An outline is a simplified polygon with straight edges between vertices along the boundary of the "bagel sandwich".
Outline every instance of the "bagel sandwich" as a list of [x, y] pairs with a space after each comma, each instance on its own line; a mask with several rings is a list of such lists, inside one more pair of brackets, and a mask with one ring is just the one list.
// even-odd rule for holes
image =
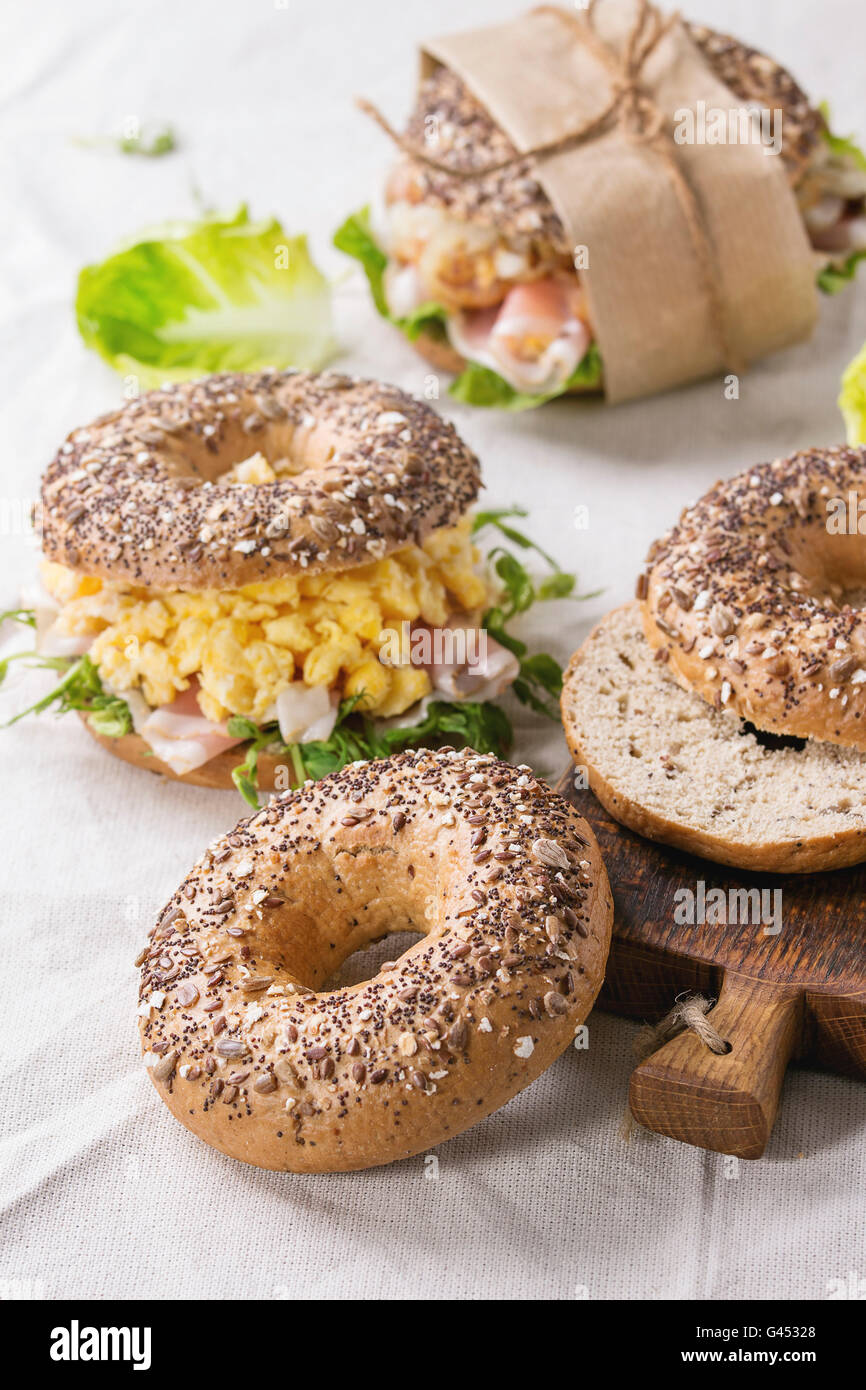
[[[537, 179], [529, 160], [494, 168], [518, 154], [510, 139], [456, 73], [440, 65], [422, 83], [404, 133], [405, 146], [386, 181], [383, 204], [373, 215], [368, 207], [348, 219], [335, 235], [335, 245], [362, 262], [378, 311], [393, 322], [434, 366], [459, 374], [450, 392], [469, 404], [517, 409], [535, 406], [562, 394], [602, 391], [605, 367], [597, 343], [580, 268], [575, 268], [573, 240]], [[714, 75], [746, 106], [781, 112], [779, 151], [814, 251], [816, 279], [821, 290], [833, 294], [851, 280], [866, 251], [866, 157], [855, 143], [831, 131], [826, 108], [814, 105], [789, 72], [768, 56], [731, 37], [691, 23], [686, 29]], [[459, 171], [459, 177], [414, 159], [410, 150], [429, 147], [429, 132], [436, 131], [435, 158]]]
[[44, 475], [41, 500], [42, 588], [16, 616], [37, 630], [36, 659], [61, 675], [55, 687], [11, 722], [34, 710], [77, 711], [99, 742], [124, 760], [199, 786], [236, 786], [254, 806], [260, 789], [287, 789], [353, 762], [421, 745], [469, 745], [481, 752], [503, 753], [511, 744], [511, 724], [496, 699], [508, 688], [536, 709], [551, 713], [562, 675], [551, 657], [529, 654], [505, 627], [534, 598], [565, 596], [574, 580], [557, 569], [536, 589], [521, 561], [501, 549], [485, 567], [475, 539], [484, 524], [515, 534], [501, 513], [469, 513], [481, 485], [478, 461], [452, 428], [429, 407], [393, 387], [332, 373], [223, 374], [151, 392], [70, 435]]

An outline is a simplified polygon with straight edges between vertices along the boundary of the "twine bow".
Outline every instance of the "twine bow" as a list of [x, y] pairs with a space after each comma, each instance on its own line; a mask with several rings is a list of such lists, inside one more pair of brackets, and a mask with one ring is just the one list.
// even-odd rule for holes
[[729, 372], [740, 372], [743, 366], [729, 339], [724, 303], [721, 296], [718, 257], [698, 199], [677, 158], [675, 142], [666, 127], [666, 116], [641, 82], [646, 61], [681, 18], [675, 11], [664, 19], [650, 0], [638, 0], [637, 14], [621, 55], [599, 37], [595, 25], [596, 0], [589, 0], [585, 21], [554, 5], [538, 5], [533, 13], [545, 14], [566, 25], [576, 40], [585, 45], [610, 76], [611, 96], [601, 112], [565, 135], [482, 166], [461, 169], [438, 159], [395, 130], [372, 102], [358, 97], [357, 104], [408, 157], [425, 167], [455, 179], [477, 179], [526, 163], [535, 164], [597, 138], [607, 130], [619, 126], [629, 137], [653, 150], [663, 162], [680, 204], [695, 252], [721, 360]]

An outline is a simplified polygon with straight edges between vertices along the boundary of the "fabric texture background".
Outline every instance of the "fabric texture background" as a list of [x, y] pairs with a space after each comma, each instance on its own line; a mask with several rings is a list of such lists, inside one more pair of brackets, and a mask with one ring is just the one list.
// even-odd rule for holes
[[[432, 1154], [363, 1174], [306, 1177], [265, 1173], [233, 1163], [187, 1134], [164, 1109], [138, 1062], [133, 959], [157, 911], [208, 840], [230, 828], [243, 809], [237, 797], [164, 784], [105, 756], [75, 722], [41, 718], [0, 734], [2, 844], [0, 1053], [4, 1062], [0, 1134], [0, 1296], [302, 1298], [825, 1298], [843, 1287], [866, 1295], [864, 1220], [866, 1086], [798, 1069], [787, 1077], [780, 1118], [763, 1161], [738, 1164], [641, 1132], [627, 1145], [620, 1134], [635, 1026], [598, 1012], [591, 1017], [589, 1051], [569, 1051], [535, 1085], [486, 1122]], [[0, 377], [2, 381], [0, 610], [34, 574], [37, 556], [22, 521], [44, 465], [67, 430], [119, 402], [122, 383], [79, 343], [71, 307], [77, 270], [141, 227], [195, 212], [194, 190], [220, 211], [248, 200], [254, 215], [277, 212], [290, 230], [308, 230], [318, 261], [336, 276], [343, 366], [424, 392], [430, 371], [374, 313], [360, 278], [328, 244], [333, 228], [379, 188], [391, 150], [351, 107], [358, 90], [399, 118], [413, 93], [417, 43], [425, 35], [501, 17], [496, 0], [442, 0], [438, 7], [378, 0], [376, 5], [152, 0], [142, 5], [7, 4], [0, 22], [0, 188]], [[600, 597], [552, 605], [533, 622], [533, 640], [565, 659], [606, 609], [629, 596], [646, 547], [707, 485], [756, 461], [843, 436], [835, 401], [840, 371], [866, 336], [866, 284], [823, 304], [815, 339], [754, 368], [732, 402], [718, 381], [614, 410], [572, 402], [514, 418], [439, 402], [482, 456], [489, 504], [528, 506], [532, 533]], [[853, 0], [827, 0], [819, 12], [804, 0], [692, 0], [686, 10], [762, 46], [789, 65], [814, 95], [831, 99], [838, 129], [866, 131], [861, 64], [866, 14]], [[115, 131], [127, 116], [173, 122], [183, 146], [162, 160], [131, 159], [79, 147], [74, 138]], [[561, 733], [518, 717], [518, 756], [553, 778], [567, 760]], [[3, 696], [2, 718], [45, 683], [16, 673]]]

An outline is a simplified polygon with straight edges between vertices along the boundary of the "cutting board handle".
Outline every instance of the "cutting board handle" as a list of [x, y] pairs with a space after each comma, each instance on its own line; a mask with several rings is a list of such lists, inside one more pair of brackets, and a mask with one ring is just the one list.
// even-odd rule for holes
[[763, 1152], [775, 1119], [785, 1072], [802, 1026], [803, 996], [801, 988], [756, 980], [726, 971], [718, 1001], [706, 1019], [731, 1048], [723, 1055], [715, 1053], [692, 1031], [682, 1032], [637, 1066], [630, 1079], [629, 1103], [634, 1118], [644, 1127], [699, 1147], [744, 1158], [759, 1158]]

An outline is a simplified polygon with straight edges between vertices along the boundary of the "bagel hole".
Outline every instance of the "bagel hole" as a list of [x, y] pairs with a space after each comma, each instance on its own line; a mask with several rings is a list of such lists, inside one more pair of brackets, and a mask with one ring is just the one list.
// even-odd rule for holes
[[792, 749], [796, 751], [802, 751], [806, 748], [807, 740], [796, 736], [783, 735], [761, 730], [748, 721], [743, 721], [739, 732], [743, 735], [751, 734], [760, 746], [770, 751], [777, 751], [783, 749]]
[[[166, 443], [165, 451], [178, 474], [199, 485], [225, 483], [249, 486], [251, 480], [229, 475], [260, 455], [280, 479], [295, 477], [305, 472], [325, 469], [333, 461], [338, 441], [328, 424], [296, 425], [288, 421], [269, 422], [254, 432], [248, 433], [238, 426], [228, 428], [217, 452], [190, 448], [179, 441]], [[271, 484], [253, 482], [252, 486], [267, 486]]]
[[383, 963], [396, 960], [427, 934], [410, 930], [401, 930], [387, 935], [355, 951], [345, 959], [320, 988], [325, 991], [357, 985], [372, 979], [380, 973]]
[[853, 585], [849, 582], [834, 583], [831, 577], [824, 576], [820, 582], [816, 582], [809, 592], [819, 605], [827, 609], [831, 614], [846, 609], [858, 611], [866, 609], [866, 589], [859, 582]]

